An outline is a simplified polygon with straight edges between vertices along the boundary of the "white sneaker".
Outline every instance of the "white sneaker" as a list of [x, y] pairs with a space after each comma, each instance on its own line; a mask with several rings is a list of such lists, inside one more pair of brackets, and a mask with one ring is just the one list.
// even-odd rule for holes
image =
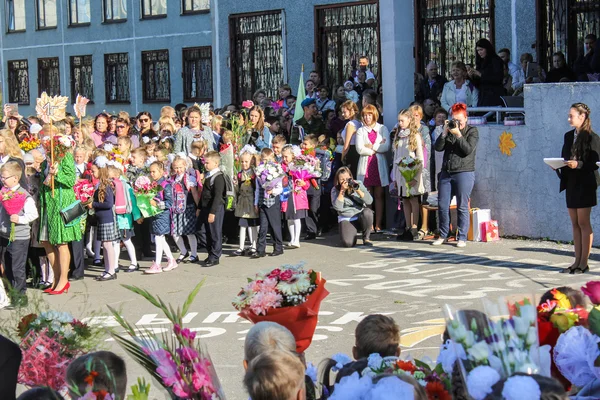
[[434, 246], [439, 246], [445, 243], [447, 243], [447, 239], [445, 238], [441, 238], [441, 237], [435, 240], [431, 243]]
[[466, 241], [462, 240], [459, 240], [456, 245], [456, 247], [461, 248], [467, 247], [466, 246]]

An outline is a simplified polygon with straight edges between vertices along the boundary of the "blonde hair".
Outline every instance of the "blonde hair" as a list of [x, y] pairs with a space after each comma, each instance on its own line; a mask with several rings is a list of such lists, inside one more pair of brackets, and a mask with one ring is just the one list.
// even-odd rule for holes
[[13, 161], [9, 161], [3, 165], [0, 169], [0, 171], [5, 171], [15, 176], [19, 179], [22, 177], [23, 172], [23, 168], [17, 162]]
[[414, 104], [407, 109], [412, 112], [413, 116], [413, 117], [417, 115], [419, 116], [419, 120], [423, 118], [424, 115], [423, 110], [421, 106], [417, 104]]
[[218, 123], [222, 123], [223, 119], [223, 116], [219, 115], [214, 115], [214, 117], [212, 117], [211, 124], [211, 128], [214, 132], [216, 127], [216, 126]]
[[272, 138], [272, 143], [275, 144], [283, 144], [287, 143], [287, 141], [284, 135], [280, 134], [277, 135]]
[[413, 151], [413, 152], [417, 150], [418, 146], [418, 135], [420, 135], [419, 128], [414, 118], [414, 114], [410, 109], [404, 109], [400, 111], [398, 115], [407, 117], [409, 121], [409, 126], [408, 128], [410, 133], [409, 136], [409, 150]]
[[254, 400], [288, 400], [296, 397], [299, 391], [305, 389], [305, 368], [298, 356], [288, 351], [275, 350], [262, 353], [252, 360], [246, 373], [244, 379], [244, 385], [250, 396]]
[[132, 142], [130, 138], [126, 136], [122, 136], [117, 138], [117, 143], [122, 142], [124, 142], [131, 150]]
[[205, 141], [203, 140], [196, 140], [192, 142], [190, 150], [192, 150], [196, 149], [202, 152], [206, 150], [207, 149], [207, 145]]
[[7, 129], [0, 130], [0, 136], [4, 138], [6, 147], [5, 154], [11, 157], [22, 159], [22, 153], [17, 140], [15, 136], [11, 130]]
[[[161, 118], [166, 117], [167, 113], [171, 113], [175, 115], [176, 115], [176, 112], [174, 108], [170, 106], [166, 106], [162, 107], [160, 112]], [[169, 119], [172, 117], [168, 117]]]
[[379, 118], [379, 113], [377, 109], [374, 105], [368, 104], [363, 109], [361, 113], [362, 120], [364, 121], [364, 118], [366, 114], [371, 114], [373, 117], [373, 122], [376, 123]]
[[341, 109], [345, 108], [346, 109], [352, 113], [352, 117], [356, 119], [359, 112], [358, 107], [352, 100], [346, 100], [340, 107]]
[[225, 144], [226, 141], [230, 141], [230, 143], [233, 139], [233, 132], [229, 130], [226, 130], [222, 135], [222, 140]]
[[204, 156], [205, 159], [219, 160], [221, 159], [220, 154], [216, 151], [208, 151]]

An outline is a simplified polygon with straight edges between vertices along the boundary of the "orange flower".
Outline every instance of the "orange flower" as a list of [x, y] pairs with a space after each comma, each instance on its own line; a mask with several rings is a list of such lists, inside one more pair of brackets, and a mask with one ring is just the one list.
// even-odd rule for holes
[[425, 390], [429, 400], [452, 400], [452, 397], [441, 382], [430, 382], [426, 384]]
[[396, 367], [404, 371], [408, 372], [412, 374], [416, 371], [416, 366], [411, 362], [400, 360], [396, 362]]
[[90, 373], [84, 380], [89, 386], [93, 387], [94, 381], [97, 376], [98, 376], [98, 372], [94, 371], [91, 371]]

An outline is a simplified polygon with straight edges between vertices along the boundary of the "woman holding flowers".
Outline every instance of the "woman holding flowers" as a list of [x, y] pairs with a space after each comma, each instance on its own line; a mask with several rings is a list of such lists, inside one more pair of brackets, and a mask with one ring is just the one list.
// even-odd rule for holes
[[[81, 229], [79, 223], [66, 226], [61, 217], [60, 211], [73, 204], [76, 200], [73, 189], [76, 179], [75, 164], [73, 154], [74, 141], [68, 136], [58, 134], [57, 130], [44, 129], [54, 136], [54, 164], [48, 157], [41, 165], [41, 179], [43, 183], [40, 188], [40, 226], [39, 239], [45, 250], [53, 269], [54, 277], [54, 284], [46, 290], [52, 294], [61, 294], [69, 289], [68, 275], [70, 262], [69, 242], [81, 240]], [[46, 139], [45, 144], [49, 146], [51, 142]], [[54, 184], [54, 192], [52, 188], [52, 180]]]
[[411, 111], [404, 109], [398, 113], [398, 131], [393, 145], [394, 159], [391, 175], [392, 179], [392, 185], [396, 185], [398, 195], [402, 200], [402, 205], [405, 216], [406, 224], [406, 229], [410, 231], [414, 239], [418, 238], [417, 225], [419, 221], [419, 198], [424, 192], [424, 185], [422, 172], [424, 163], [424, 155], [421, 134]]
[[478, 132], [477, 128], [467, 125], [467, 106], [463, 103], [457, 103], [450, 108], [453, 118], [452, 125], [449, 121], [445, 122], [443, 133], [439, 136], [435, 143], [435, 151], [444, 151], [443, 164], [438, 186], [439, 194], [439, 221], [440, 237], [431, 244], [440, 245], [447, 241], [450, 221], [450, 203], [453, 192], [457, 199], [458, 223], [459, 233], [457, 247], [465, 247], [470, 222], [469, 215], [469, 202], [475, 179], [475, 159], [478, 140]]
[[597, 202], [596, 188], [600, 185], [600, 177], [597, 164], [600, 154], [600, 137], [592, 131], [590, 116], [591, 109], [583, 103], [576, 103], [571, 106], [568, 118], [569, 123], [574, 129], [564, 134], [564, 142], [561, 155], [565, 162], [565, 167], [556, 170], [560, 178], [560, 191], [566, 190], [566, 202], [572, 225], [575, 257], [574, 263], [569, 267], [561, 270], [562, 273], [579, 274], [589, 271], [588, 262], [593, 240], [593, 232], [590, 220], [592, 207], [596, 206]]
[[360, 156], [357, 169], [357, 179], [363, 182], [375, 200], [375, 216], [374, 231], [379, 232], [382, 226], [383, 218], [384, 194], [384, 187], [389, 186], [389, 173], [385, 154], [390, 150], [390, 137], [388, 129], [385, 126], [378, 123], [379, 113], [374, 105], [366, 105], [361, 113], [363, 122], [363, 126], [359, 128], [356, 134], [356, 147], [357, 151]]

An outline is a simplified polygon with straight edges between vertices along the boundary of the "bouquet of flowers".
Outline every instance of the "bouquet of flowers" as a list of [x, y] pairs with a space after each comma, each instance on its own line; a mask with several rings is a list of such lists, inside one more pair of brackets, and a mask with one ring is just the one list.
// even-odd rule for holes
[[321, 177], [322, 172], [321, 170], [320, 161], [317, 157], [309, 155], [300, 154], [294, 157], [294, 161], [289, 166], [289, 171], [294, 181], [311, 181], [314, 187], [319, 188], [315, 180], [315, 179]]
[[123, 285], [129, 290], [142, 296], [152, 304], [160, 309], [173, 325], [172, 329], [160, 336], [148, 330], [141, 330], [125, 320], [116, 310], [108, 306], [115, 318], [131, 338], [112, 332], [112, 336], [130, 356], [149, 372], [156, 380], [174, 396], [184, 399], [213, 400], [219, 400], [225, 398], [213, 364], [207, 351], [196, 340], [196, 332], [183, 327], [182, 317], [187, 314], [190, 306], [204, 282], [203, 280], [195, 287], [186, 300], [183, 307], [175, 309], [171, 306], [164, 303], [162, 299], [154, 296], [145, 290], [133, 286]]
[[[0, 191], [0, 202], [9, 216], [18, 215], [23, 209], [25, 203], [27, 199], [27, 195], [21, 192], [15, 191], [8, 189], [5, 185]], [[9, 242], [14, 241], [15, 229], [15, 223], [11, 221], [11, 226], [9, 238]]]
[[409, 183], [413, 181], [418, 173], [422, 164], [421, 160], [410, 157], [403, 157], [398, 164], [398, 168], [403, 178], [404, 178], [407, 191], [409, 194], [411, 190]]
[[39, 139], [32, 136], [26, 136], [19, 144], [19, 146], [24, 152], [28, 152], [39, 147], [40, 147], [40, 143], [41, 143]]
[[141, 176], [136, 179], [133, 188], [138, 207], [144, 218], [152, 217], [163, 211], [157, 207], [152, 205], [150, 202], [158, 193], [163, 190], [162, 186], [152, 181], [146, 176]]
[[77, 200], [81, 201], [81, 203], [88, 203], [93, 197], [95, 189], [93, 185], [86, 180], [82, 179], [76, 182], [73, 188]]
[[39, 314], [30, 314], [23, 317], [20, 321], [17, 328], [18, 335], [21, 340], [20, 346], [23, 356], [19, 372], [19, 383], [29, 386], [49, 386], [53, 389], [58, 391], [66, 389], [65, 378], [66, 367], [73, 359], [92, 350], [96, 347], [100, 331], [92, 328], [86, 324], [77, 320], [69, 313], [53, 311], [47, 311]]
[[72, 151], [76, 144], [74, 140], [71, 136], [65, 135], [55, 135], [52, 141], [47, 139], [42, 142], [46, 154], [49, 155], [52, 153], [50, 148], [53, 141], [54, 147], [54, 163], [60, 163], [67, 153]]
[[285, 174], [280, 164], [274, 162], [260, 163], [255, 169], [256, 176], [265, 191], [272, 190], [276, 187], [275, 186], [281, 182], [285, 176]]
[[319, 272], [307, 269], [300, 265], [293, 266], [287, 265], [276, 269], [260, 272], [243, 287], [233, 302], [233, 306], [240, 311], [238, 315], [255, 323], [262, 321], [273, 321], [289, 329], [295, 337], [298, 353], [304, 352], [309, 347], [318, 321], [317, 317], [321, 301], [330, 293], [324, 288], [325, 280]]

